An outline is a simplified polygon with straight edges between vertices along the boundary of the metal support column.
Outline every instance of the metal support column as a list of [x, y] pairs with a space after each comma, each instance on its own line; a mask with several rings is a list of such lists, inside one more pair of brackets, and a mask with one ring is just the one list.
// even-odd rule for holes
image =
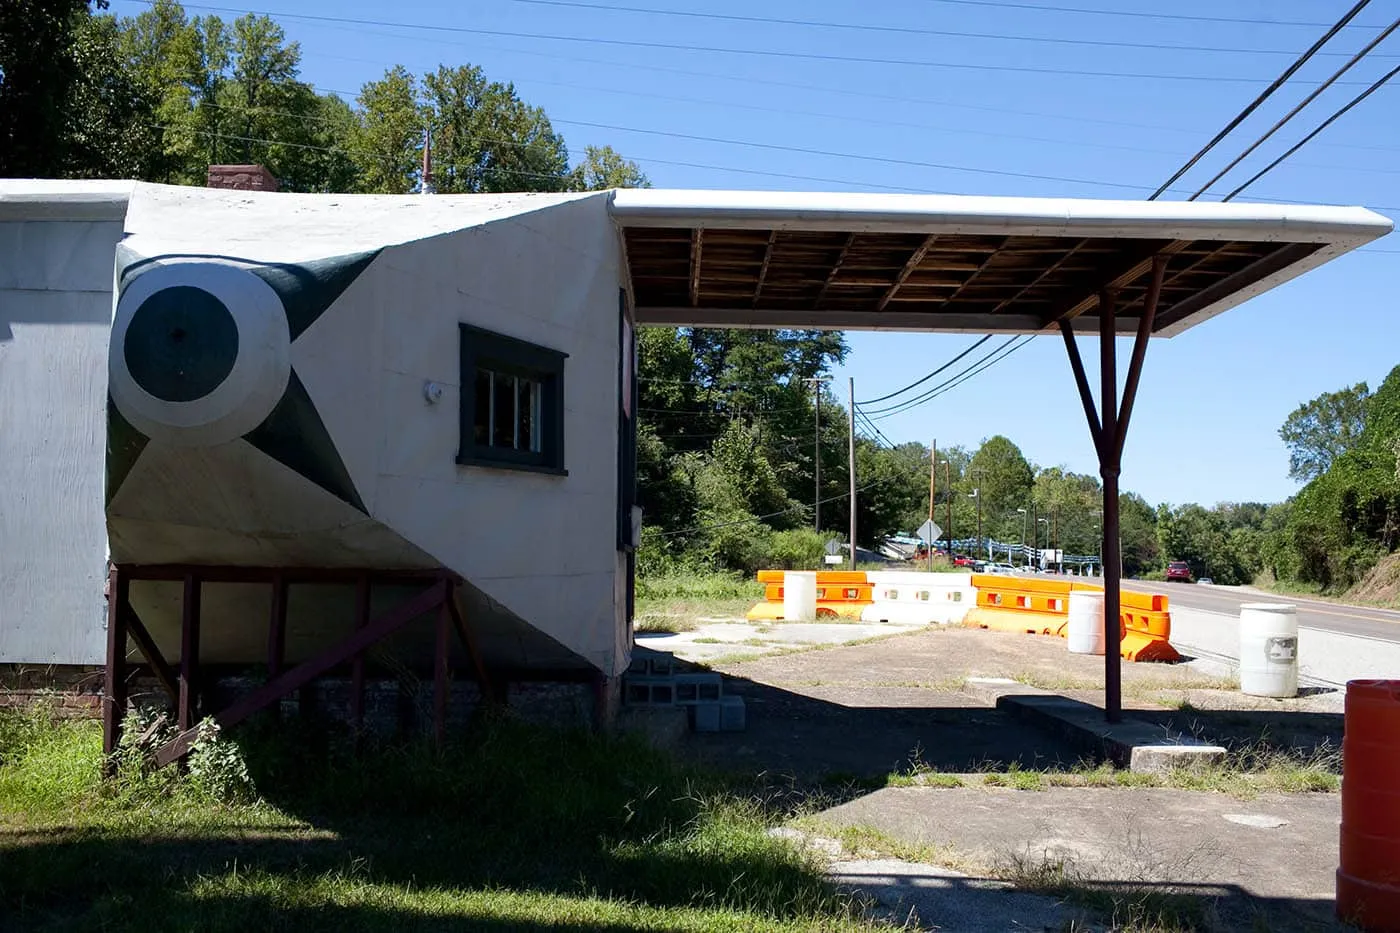
[[181, 732], [189, 731], [195, 724], [199, 685], [199, 661], [201, 580], [193, 573], [187, 573], [184, 578], [179, 676], [179, 693], [177, 707], [178, 726]]
[[103, 773], [110, 777], [115, 766], [114, 754], [120, 742], [122, 724], [127, 708], [127, 695], [125, 661], [127, 644], [126, 617], [125, 609], [128, 601], [128, 580], [116, 564], [110, 566], [108, 581], [108, 621], [106, 662], [103, 701]]
[[1150, 286], [1145, 297], [1120, 406], [1118, 402], [1116, 360], [1116, 291], [1104, 290], [1098, 300], [1100, 351], [1100, 403], [1097, 411], [1069, 319], [1058, 321], [1097, 453], [1103, 487], [1103, 515], [1101, 557], [1105, 595], [1105, 715], [1108, 722], [1118, 722], [1121, 718], [1121, 572], [1119, 479], [1124, 442], [1135, 399], [1147, 345], [1159, 303], [1168, 257], [1160, 254], [1152, 259]]

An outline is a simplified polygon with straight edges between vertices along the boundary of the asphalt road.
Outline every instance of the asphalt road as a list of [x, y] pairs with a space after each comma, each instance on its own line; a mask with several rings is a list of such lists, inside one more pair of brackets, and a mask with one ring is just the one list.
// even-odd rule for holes
[[1169, 596], [1169, 605], [1228, 614], [1237, 617], [1242, 604], [1256, 602], [1288, 603], [1297, 606], [1299, 627], [1400, 643], [1400, 611], [1351, 606], [1297, 597], [1277, 595], [1236, 587], [1127, 580], [1123, 584], [1124, 588], [1147, 592], [1162, 592]]

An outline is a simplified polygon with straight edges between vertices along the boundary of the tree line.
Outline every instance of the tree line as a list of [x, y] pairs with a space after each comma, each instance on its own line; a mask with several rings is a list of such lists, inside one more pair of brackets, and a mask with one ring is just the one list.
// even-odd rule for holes
[[590, 190], [647, 185], [644, 173], [610, 147], [591, 147], [571, 166], [569, 149], [542, 109], [522, 101], [512, 84], [489, 79], [478, 66], [449, 64], [419, 76], [398, 65], [361, 87], [353, 104], [300, 80], [301, 49], [271, 17], [249, 13], [230, 21], [215, 15], [190, 17], [177, 0], [158, 0], [136, 17], [108, 15], [104, 0], [9, 0], [0, 6], [0, 177], [126, 178], [174, 184], [203, 184], [209, 164], [262, 164], [286, 191], [401, 194], [419, 189], [425, 133], [431, 141], [434, 189], [441, 193]]
[[[817, 565], [827, 540], [844, 540], [850, 517], [847, 412], [820, 378], [847, 355], [843, 335], [813, 331], [644, 330], [640, 344], [639, 482], [646, 523], [642, 567], [650, 573], [681, 567], [741, 570]], [[1249, 584], [1261, 575], [1323, 589], [1345, 591], [1400, 545], [1400, 373], [1398, 366], [1373, 395], [1363, 383], [1306, 402], [1290, 415], [1279, 432], [1290, 452], [1290, 473], [1306, 486], [1283, 503], [1151, 504], [1132, 491], [1120, 495], [1120, 537], [1124, 570], [1128, 575], [1160, 575], [1169, 560], [1185, 560], [1196, 575], [1223, 584]], [[964, 541], [980, 533], [999, 542], [1058, 548], [1068, 555], [1099, 555], [1103, 489], [1097, 476], [1031, 463], [1012, 440], [997, 434], [974, 447], [939, 446], [937, 472], [930, 478], [931, 447], [917, 442], [894, 444], [864, 429], [855, 440], [858, 545], [871, 548], [888, 535], [913, 533], [929, 516], [931, 481], [935, 523]]]

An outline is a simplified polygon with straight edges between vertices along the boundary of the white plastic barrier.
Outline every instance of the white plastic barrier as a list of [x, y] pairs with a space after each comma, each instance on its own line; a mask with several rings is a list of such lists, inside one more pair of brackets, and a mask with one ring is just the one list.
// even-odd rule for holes
[[971, 582], [971, 574], [933, 573], [910, 571], [873, 571], [866, 575], [872, 586], [872, 604], [862, 609], [862, 621], [908, 624], [959, 624], [976, 604], [976, 594]]
[[1106, 649], [1106, 635], [1104, 627], [1104, 592], [1074, 590], [1069, 594], [1068, 607], [1067, 638], [1069, 652], [1103, 656]]
[[1249, 695], [1277, 698], [1295, 697], [1298, 690], [1298, 627], [1296, 606], [1290, 604], [1249, 603], [1241, 605], [1240, 620], [1240, 691]]
[[815, 621], [817, 609], [817, 573], [813, 571], [786, 571], [784, 575], [783, 589], [784, 601], [784, 621]]

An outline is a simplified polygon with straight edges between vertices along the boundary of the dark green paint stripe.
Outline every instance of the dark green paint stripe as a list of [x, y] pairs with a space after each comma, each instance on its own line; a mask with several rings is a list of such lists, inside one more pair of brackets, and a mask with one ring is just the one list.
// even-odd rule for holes
[[290, 336], [293, 341], [315, 322], [361, 273], [378, 254], [379, 250], [295, 264], [269, 264], [256, 267], [250, 270], [269, 284], [280, 295], [286, 310]]
[[150, 439], [132, 425], [121, 413], [109, 394], [107, 404], [106, 503], [110, 504]]
[[246, 440], [261, 451], [362, 512], [367, 512], [335, 445], [304, 385], [293, 369], [284, 395], [261, 425], [245, 436]]

